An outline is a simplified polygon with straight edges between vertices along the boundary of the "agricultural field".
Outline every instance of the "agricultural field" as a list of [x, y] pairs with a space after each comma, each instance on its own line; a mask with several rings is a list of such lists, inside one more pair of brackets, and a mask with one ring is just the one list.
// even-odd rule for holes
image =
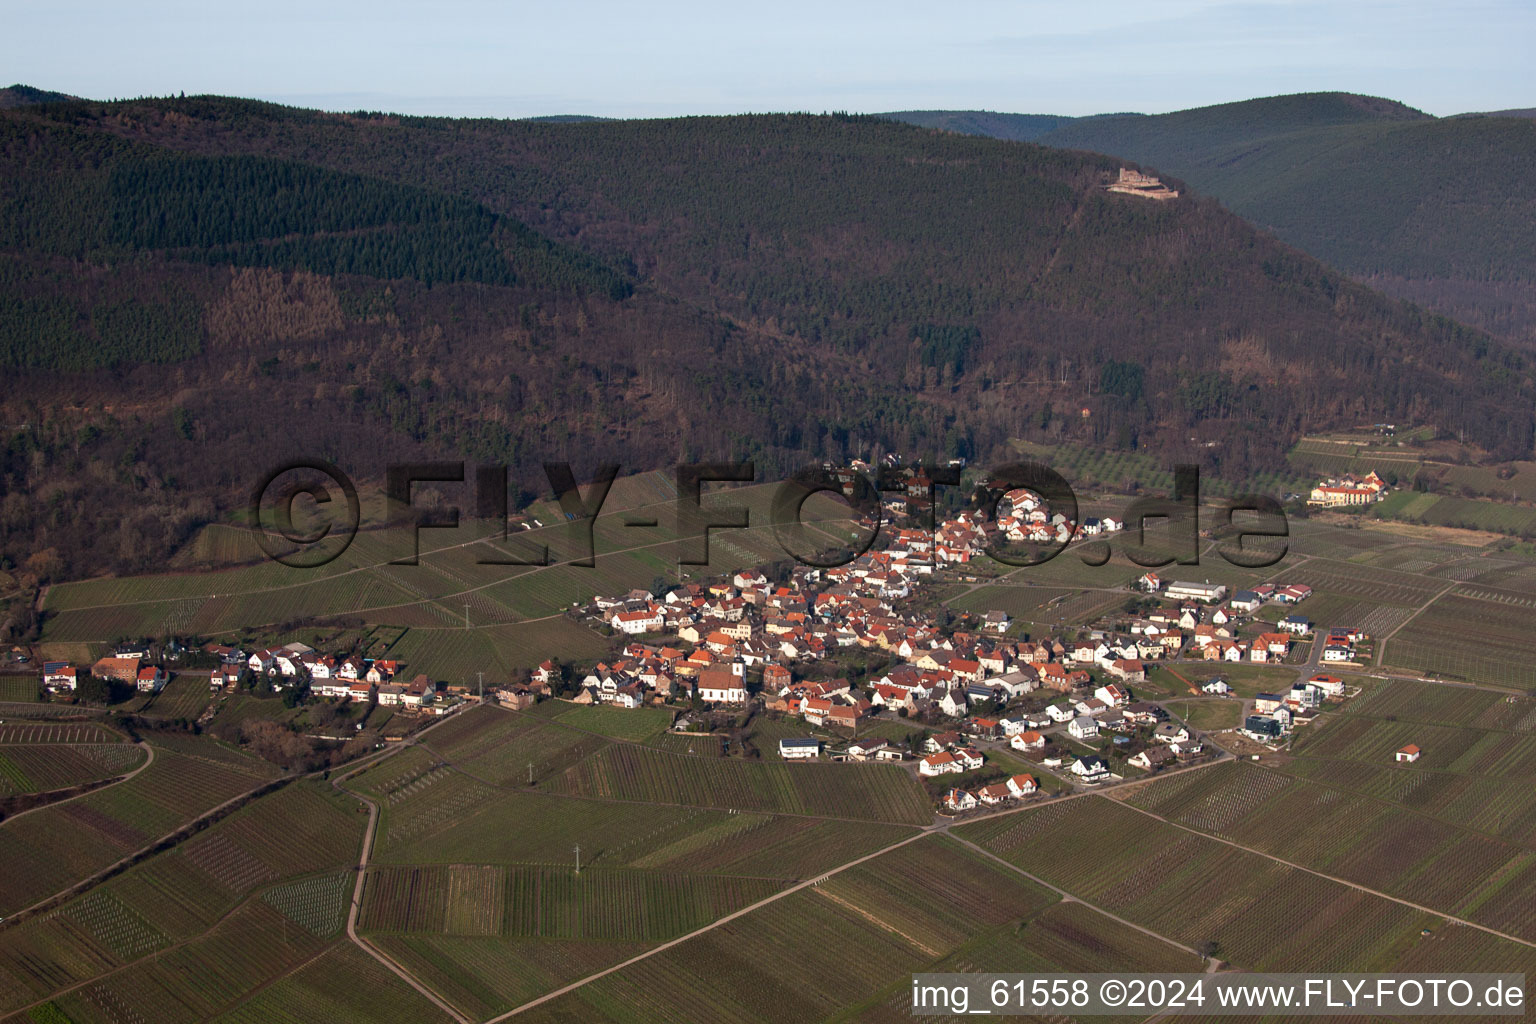
[[[1127, 927], [1077, 901], [1054, 903], [1027, 921], [1024, 928], [995, 930], [966, 945], [925, 970], [943, 973], [1040, 973], [1120, 971], [1193, 973], [1203, 969], [1201, 959], [1187, 950]], [[912, 995], [910, 981], [904, 980], [889, 987], [878, 1000], [869, 1003], [848, 1019], [872, 1023], [912, 1020]], [[1101, 1016], [1092, 1019], [1110, 1024], [1126, 1024], [1143, 1019], [1138, 1016]]]
[[129, 780], [0, 822], [0, 913], [10, 914], [59, 891], [151, 843], [196, 816], [263, 784], [275, 774], [275, 769], [253, 759], [231, 764], [157, 749], [154, 762]]
[[32, 673], [0, 675], [0, 702], [32, 703], [40, 701], [42, 697], [40, 676]]
[[197, 672], [180, 672], [175, 674], [160, 692], [154, 695], [135, 712], [154, 718], [196, 720], [208, 706], [212, 697], [206, 674]]
[[[150, 1021], [183, 1024], [215, 1017], [242, 1004], [250, 995], [322, 955], [328, 943], [284, 918], [278, 911], [258, 900], [243, 904], [211, 930], [186, 944], [163, 949], [127, 968], [115, 968], [111, 961], [99, 965], [81, 983], [48, 1001], [64, 1019], [82, 1024], [112, 1024], [119, 1021]], [[249, 955], [259, 948], [261, 956]]]
[[1536, 665], [1529, 656], [1531, 625], [1536, 619], [1536, 592], [1525, 592], [1474, 584], [1464, 584], [1437, 599], [1388, 641], [1381, 657], [1384, 665], [1449, 678], [1536, 691]]
[[[1536, 509], [1523, 505], [1427, 493], [1399, 492], [1372, 507], [1372, 514], [1386, 519], [1527, 537], [1536, 534]], [[1507, 498], [1511, 492], [1505, 488], [1502, 495]]]
[[52, 996], [60, 1011], [73, 1021], [187, 1021], [209, 1017], [319, 952], [339, 935], [355, 876], [344, 868], [355, 862], [366, 816], [355, 814], [355, 802], [321, 783], [299, 782], [254, 802], [172, 850], [155, 855], [55, 909], [0, 928], [0, 1013]]
[[1298, 756], [1391, 766], [1394, 752], [1411, 742], [1421, 747], [1421, 758], [1404, 769], [1419, 772], [1439, 772], [1506, 779], [1536, 779], [1536, 736], [1529, 733], [1505, 733], [1467, 727], [1343, 714], [1296, 745], [1294, 751]]
[[[874, 999], [899, 981], [910, 986], [910, 973], [939, 961], [978, 932], [1010, 931], [1054, 903], [1054, 896], [1001, 866], [947, 840], [931, 836], [891, 851], [870, 862], [782, 898], [526, 1013], [531, 1020], [652, 1021], [792, 1021], [824, 1019], [845, 1007]], [[815, 957], [787, 957], [785, 949], [815, 949]]]
[[126, 742], [125, 737], [107, 726], [93, 722], [67, 722], [10, 720], [0, 724], [0, 745], [27, 744], [101, 744]]
[[1045, 617], [1053, 620], [1060, 614], [1055, 609], [1081, 592], [1070, 588], [1040, 586], [1021, 580], [1010, 580], [977, 587], [945, 602], [958, 611], [971, 611], [981, 613], [994, 609], [1006, 612], [1010, 618], [1041, 622]]
[[750, 811], [784, 812], [919, 824], [932, 820], [926, 796], [907, 772], [894, 766], [831, 764], [756, 764], [720, 758], [692, 758], [642, 746], [614, 743], [551, 781], [550, 791], [572, 796], [669, 803]]
[[[757, 877], [803, 878], [910, 834], [910, 826], [668, 805], [564, 798], [517, 786], [499, 790], [441, 769], [427, 771], [432, 759], [423, 753], [421, 764], [386, 778], [384, 765], [353, 780], [376, 794], [388, 789], [374, 860], [382, 864], [425, 865], [451, 863], [574, 866], [574, 846], [582, 846], [582, 863], [597, 868], [632, 866], [658, 870], [686, 870]], [[462, 813], [440, 817], [431, 809], [440, 803], [466, 807]]]
[[22, 744], [11, 746], [0, 745], [0, 796], [5, 796], [59, 790], [121, 775], [138, 767], [146, 761], [147, 753], [137, 745], [122, 743], [101, 744]]
[[1517, 733], [1536, 733], [1536, 697], [1525, 697], [1457, 686], [1448, 686], [1403, 679], [1375, 682], [1344, 708], [1350, 714]]
[[1236, 728], [1241, 725], [1243, 704], [1239, 701], [1230, 699], [1206, 699], [1200, 700], [1168, 701], [1164, 703], [1168, 710], [1195, 729], [1205, 731], [1216, 731]]
[[370, 933], [420, 933], [470, 936], [599, 940], [611, 942], [651, 942], [676, 937], [783, 889], [786, 883], [773, 879], [629, 869], [587, 868], [577, 874], [573, 863], [557, 867], [510, 867], [462, 864], [418, 867], [383, 867], [369, 870], [359, 927]]
[[[1420, 941], [1422, 930], [1439, 928], [1442, 919], [1169, 825], [1106, 798], [1068, 800], [956, 828], [956, 833], [1089, 903], [1192, 947], [1209, 940], [1219, 942], [1223, 959], [1250, 970], [1283, 970], [1303, 962], [1318, 970], [1388, 971]], [[1263, 909], [1278, 905], [1293, 907], [1295, 914], [1275, 916]], [[1148, 792], [1156, 791], [1166, 780], [1148, 784]]]
[[316, 1020], [343, 1022], [366, 1021], [370, 1024], [450, 1024], [451, 1018], [355, 945], [341, 941], [316, 959], [256, 992], [253, 996], [214, 1018], [215, 1024], [307, 1024]]
[[1536, 882], [1531, 848], [1477, 833], [1424, 815], [1404, 812], [1404, 806], [1234, 761], [1127, 792], [1126, 801], [1176, 823], [1420, 905], [1457, 915], [1529, 939], [1536, 938], [1536, 905], [1514, 909], [1508, 904]]
[[1147, 679], [1151, 687], [1176, 696], [1189, 695], [1189, 688], [1179, 676], [1198, 687], [1206, 680], [1219, 676], [1227, 680], [1236, 696], [1250, 698], [1259, 692], [1274, 692], [1278, 687], [1288, 690], [1297, 677], [1296, 670], [1280, 666], [1210, 662], [1181, 662], [1176, 664], [1148, 665]]
[[674, 714], [671, 710], [655, 708], [626, 709], [600, 705], [574, 705], [569, 709], [556, 716], [556, 720], [563, 725], [617, 739], [640, 742], [653, 737], [671, 726]]

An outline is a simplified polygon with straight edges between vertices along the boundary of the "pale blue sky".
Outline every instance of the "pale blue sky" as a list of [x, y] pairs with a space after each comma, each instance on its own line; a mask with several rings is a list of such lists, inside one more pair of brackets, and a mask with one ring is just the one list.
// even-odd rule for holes
[[516, 117], [560, 112], [632, 116], [786, 110], [972, 108], [1034, 113], [1159, 112], [1264, 95], [1315, 90], [1343, 90], [1388, 96], [1436, 114], [1536, 105], [1536, 2], [1485, 0], [1454, 4], [1424, 0], [1138, 0], [837, 3], [788, 0], [742, 8], [735, 3], [441, 0], [435, 2], [284, 0], [235, 4], [187, 0], [0, 2], [0, 78], [96, 98], [207, 91], [331, 109], [383, 109], [409, 113]]

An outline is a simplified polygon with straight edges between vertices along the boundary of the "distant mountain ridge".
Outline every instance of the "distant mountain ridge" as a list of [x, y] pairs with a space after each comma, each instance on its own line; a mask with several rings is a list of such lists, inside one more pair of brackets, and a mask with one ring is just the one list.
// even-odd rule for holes
[[1071, 116], [1039, 114], [1017, 114], [986, 111], [948, 110], [912, 110], [881, 113], [875, 116], [927, 128], [1015, 141], [1031, 141], [1076, 119]]
[[18, 83], [4, 88], [0, 88], [0, 109], [47, 103], [71, 101], [78, 98], [62, 93], [49, 91]]
[[[1109, 154], [1178, 178], [1299, 248], [1393, 295], [1416, 301], [1530, 348], [1536, 348], [1536, 181], [1528, 173], [1536, 161], [1536, 123], [1522, 111], [1437, 118], [1390, 99], [1335, 92], [1269, 97], [1164, 114], [1073, 118], [1032, 136], [1035, 144]], [[939, 128], [1005, 137], [1006, 114], [974, 118], [949, 111]]]

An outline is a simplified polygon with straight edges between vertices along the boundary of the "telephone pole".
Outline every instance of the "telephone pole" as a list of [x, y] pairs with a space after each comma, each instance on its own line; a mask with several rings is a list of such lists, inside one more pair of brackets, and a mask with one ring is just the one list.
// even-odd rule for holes
[[576, 863], [576, 873], [579, 874], [580, 870], [580, 847], [578, 843], [574, 848]]
[[465, 617], [465, 626], [466, 630], [470, 629], [470, 603], [464, 603]]
[[478, 697], [483, 701], [484, 692], [483, 691], [483, 671], [476, 672], [479, 683], [479, 688]]
[[528, 768], [528, 783], [530, 786], [534, 784], [534, 778], [533, 774], [534, 770], [534, 764], [530, 761], [527, 766]]

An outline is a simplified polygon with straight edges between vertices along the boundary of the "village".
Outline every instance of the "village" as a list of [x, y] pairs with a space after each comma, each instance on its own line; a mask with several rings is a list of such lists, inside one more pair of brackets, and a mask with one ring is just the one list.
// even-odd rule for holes
[[[375, 705], [413, 716], [441, 716], [481, 699], [520, 710], [547, 699], [624, 708], [671, 707], [677, 732], [727, 736], [755, 717], [802, 724], [803, 734], [783, 735], [753, 756], [904, 763], [923, 781], [950, 813], [1115, 781], [1228, 754], [1157, 702], [1137, 697], [1150, 669], [1164, 665], [1201, 698], [1238, 699], [1221, 674], [1205, 676], [1198, 687], [1177, 672], [1179, 664], [1284, 665], [1298, 642], [1311, 641], [1310, 664], [1354, 665], [1357, 645], [1369, 639], [1357, 629], [1319, 629], [1298, 610], [1312, 592], [1303, 582], [1263, 582], [1234, 592], [1220, 582], [1169, 579], [1150, 571], [1125, 580], [1126, 606], [1099, 621], [1042, 636], [1021, 632], [1001, 609], [955, 616], [949, 607], [924, 599], [926, 586], [977, 571], [989, 544], [1075, 544], [1125, 530], [1114, 516], [1070, 518], [1028, 488], [1012, 489], [987, 513], [971, 508], [939, 518], [931, 531], [921, 527], [926, 488], [921, 467], [904, 470], [912, 485], [883, 499], [886, 543], [834, 568], [779, 564], [593, 599], [568, 613], [616, 639], [613, 656], [585, 666], [546, 660], [525, 677], [476, 686], [438, 683], [389, 659], [327, 655], [299, 642], [249, 651], [219, 642], [202, 645], [200, 654], [217, 660], [206, 678], [215, 694], [255, 688], [302, 699]], [[1327, 702], [1345, 697], [1344, 680], [1300, 668], [1295, 686], [1246, 698], [1236, 735], [1262, 749], [1279, 748]], [[153, 694], [169, 677], [146, 644], [125, 643], [90, 667], [89, 675]], [[84, 669], [49, 662], [43, 672], [46, 688], [68, 694]], [[1265, 605], [1281, 608], [1273, 623], [1254, 617]]]

